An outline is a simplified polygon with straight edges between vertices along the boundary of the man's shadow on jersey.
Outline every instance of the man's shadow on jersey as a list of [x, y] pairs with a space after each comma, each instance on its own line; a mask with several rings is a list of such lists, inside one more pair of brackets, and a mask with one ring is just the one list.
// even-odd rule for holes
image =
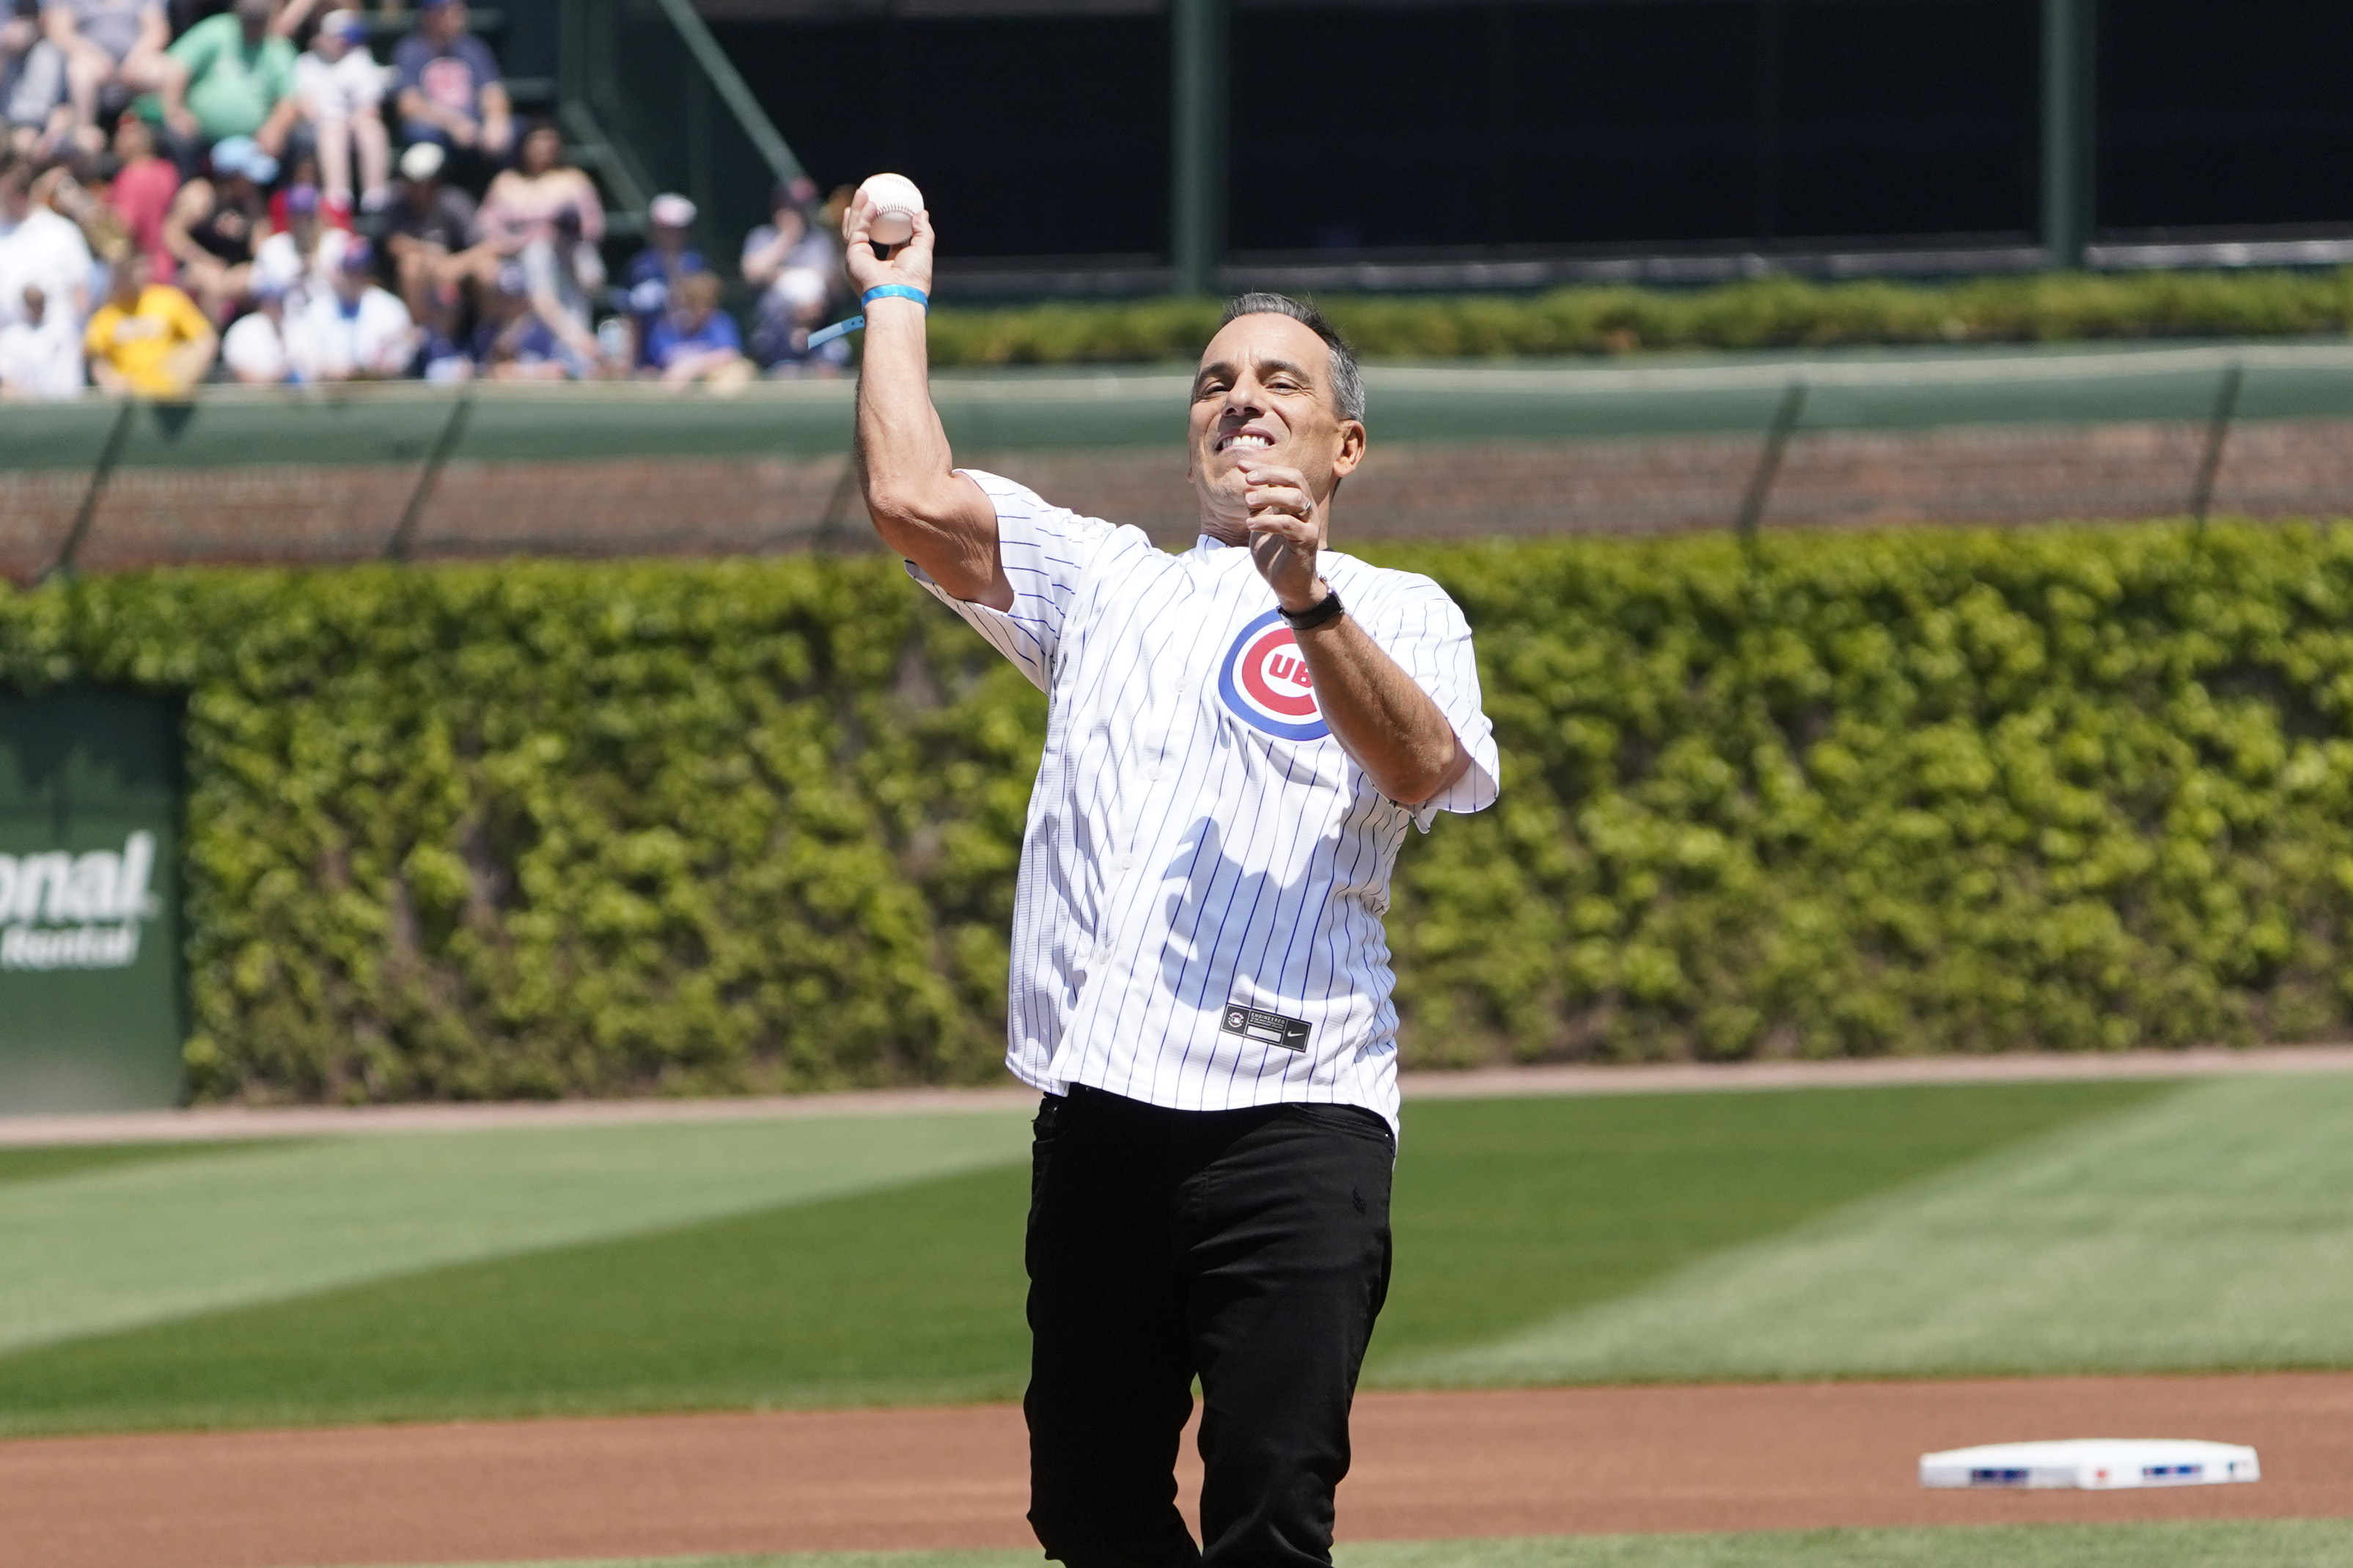
[[[1214, 819], [1204, 816], [1187, 830], [1182, 846], [1163, 870], [1163, 879], [1181, 878], [1179, 884], [1166, 890], [1164, 910], [1169, 931], [1160, 958], [1165, 985], [1176, 1000], [1205, 1008], [1221, 1005], [1233, 997], [1238, 977], [1252, 981], [1250, 1001], [1279, 998], [1279, 979], [1293, 960], [1293, 939], [1306, 911], [1302, 895], [1314, 861], [1312, 855], [1298, 881], [1284, 882], [1265, 870], [1250, 870], [1225, 853], [1221, 828]], [[1245, 938], [1257, 928], [1265, 934], [1259, 946], [1230, 949], [1222, 968], [1219, 956], [1229, 934], [1238, 931]]]

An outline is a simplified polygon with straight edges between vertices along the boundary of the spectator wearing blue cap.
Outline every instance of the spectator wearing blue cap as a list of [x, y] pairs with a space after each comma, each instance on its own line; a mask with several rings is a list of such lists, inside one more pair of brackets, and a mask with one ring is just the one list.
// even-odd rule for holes
[[328, 289], [313, 292], [300, 312], [292, 342], [299, 374], [305, 380], [335, 381], [388, 379], [405, 375], [417, 353], [418, 336], [412, 317], [397, 297], [375, 284], [372, 276], [375, 256], [369, 241], [354, 235], [343, 246]]
[[735, 321], [720, 308], [722, 286], [717, 277], [705, 271], [682, 277], [672, 290], [670, 305], [646, 340], [650, 373], [667, 384], [679, 385], [698, 382], [733, 385], [752, 378], [756, 370], [744, 353], [741, 334]]
[[350, 231], [332, 227], [325, 220], [320, 190], [312, 184], [296, 184], [280, 194], [284, 207], [284, 225], [257, 245], [249, 290], [258, 299], [265, 287], [275, 288], [289, 297], [289, 310], [298, 309], [310, 294], [328, 286], [342, 252], [353, 237]]
[[197, 173], [202, 151], [229, 138], [248, 138], [273, 158], [281, 156], [299, 118], [299, 101], [294, 93], [295, 50], [274, 26], [279, 15], [279, 0], [237, 0], [232, 10], [195, 23], [168, 50], [157, 107], [168, 146], [185, 174]]
[[699, 213], [693, 201], [682, 195], [667, 193], [656, 195], [648, 205], [648, 243], [627, 263], [622, 279], [622, 290], [636, 329], [640, 367], [653, 365], [650, 350], [651, 335], [669, 307], [673, 289], [684, 277], [711, 271], [702, 255], [691, 244], [691, 229]]
[[164, 245], [177, 265], [177, 282], [215, 321], [224, 321], [247, 294], [258, 249], [269, 227], [265, 188], [278, 176], [279, 163], [252, 138], [232, 135], [212, 148], [210, 177], [192, 178], [183, 184], [163, 226]]
[[417, 26], [396, 48], [393, 61], [403, 142], [431, 142], [456, 155], [468, 156], [488, 168], [503, 164], [511, 153], [514, 135], [511, 102], [494, 54], [469, 31], [470, 16], [464, 0], [423, 0]]

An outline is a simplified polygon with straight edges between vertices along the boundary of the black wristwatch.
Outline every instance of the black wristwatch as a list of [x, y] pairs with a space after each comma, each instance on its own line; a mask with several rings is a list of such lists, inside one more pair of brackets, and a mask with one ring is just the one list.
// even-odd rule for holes
[[1304, 631], [1325, 624], [1338, 617], [1345, 611], [1340, 595], [1327, 585], [1326, 595], [1321, 601], [1304, 610], [1294, 612], [1279, 605], [1279, 611], [1284, 620], [1294, 632]]

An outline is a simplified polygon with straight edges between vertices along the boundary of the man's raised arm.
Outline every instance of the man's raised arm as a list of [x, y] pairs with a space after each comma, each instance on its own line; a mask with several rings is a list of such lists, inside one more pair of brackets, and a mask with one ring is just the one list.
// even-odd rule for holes
[[[995, 505], [973, 479], [954, 470], [948, 439], [929, 395], [924, 305], [913, 299], [884, 295], [862, 305], [867, 322], [857, 405], [856, 459], [868, 511], [884, 544], [923, 569], [941, 588], [958, 599], [1004, 611], [1014, 605], [1014, 594], [1001, 561]], [[915, 216], [913, 237], [886, 262], [868, 241], [873, 209], [861, 191], [844, 217], [848, 270], [862, 296], [879, 287], [896, 285], [930, 294], [935, 237], [926, 212]]]

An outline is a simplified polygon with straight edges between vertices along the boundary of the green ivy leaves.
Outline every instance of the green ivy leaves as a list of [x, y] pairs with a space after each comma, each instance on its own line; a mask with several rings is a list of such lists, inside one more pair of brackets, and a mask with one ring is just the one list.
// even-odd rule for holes
[[[1472, 620], [1506, 774], [1500, 805], [1407, 845], [1390, 920], [1409, 1062], [1961, 1051], [2310, 1037], [2353, 1019], [2353, 535], [2337, 529], [2154, 526], [1819, 536], [1490, 544], [1372, 552], [1444, 582]], [[0, 595], [0, 678], [24, 689], [89, 679], [187, 694], [192, 1082], [202, 1096], [343, 1100], [728, 1091], [988, 1079], [999, 1057], [1013, 875], [1044, 718], [1040, 696], [880, 560], [789, 560], [128, 574]]]
[[[199, 1095], [343, 1100], [747, 1090], [987, 1077], [1000, 1056], [1003, 972], [1000, 908], [1042, 724], [1042, 702], [1005, 688], [983, 649], [895, 574], [868, 563], [786, 563], [164, 573], [90, 579], [0, 599], [0, 669], [20, 685], [87, 679], [188, 691], [190, 975], [197, 1033], [185, 1056]], [[892, 679], [910, 658], [927, 668], [934, 689], [909, 693]]]
[[[2353, 845], [2346, 770], [2353, 637], [2338, 609], [2353, 579], [2353, 541], [2336, 530], [2156, 526], [2123, 529], [1767, 537], [1749, 556], [1722, 539], [1397, 552], [1456, 592], [1477, 630], [1508, 773], [1503, 816], [1452, 825], [1403, 858], [1392, 936], [1415, 1049], [1459, 1057], [1831, 1055], [2309, 1038], [2348, 1016], [2347, 892], [2334, 868]], [[1464, 940], [1461, 910], [1482, 879], [1532, 918], [1491, 909], [1484, 945]]]

